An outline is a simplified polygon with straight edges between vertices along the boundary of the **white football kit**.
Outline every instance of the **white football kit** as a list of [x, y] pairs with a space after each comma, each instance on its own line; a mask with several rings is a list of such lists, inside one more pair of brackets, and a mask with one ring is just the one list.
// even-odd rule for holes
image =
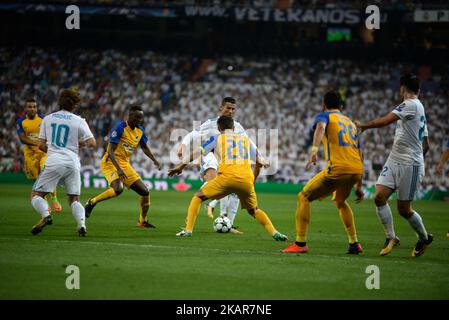
[[[199, 128], [193, 131], [188, 134], [183, 138], [182, 143], [187, 146], [193, 143], [197, 143], [199, 147], [207, 139], [215, 135], [220, 133], [217, 126], [217, 121], [219, 117], [209, 119], [202, 124]], [[203, 157], [201, 161], [200, 178], [203, 179], [204, 174], [207, 170], [211, 168], [218, 172], [218, 162], [212, 151]], [[238, 134], [244, 134], [246, 137], [246, 131], [238, 121], [234, 121], [234, 132]], [[250, 139], [250, 142], [254, 147], [255, 145]]]
[[45, 117], [41, 124], [39, 138], [45, 139], [48, 147], [47, 153], [47, 157], [44, 168], [33, 186], [33, 191], [42, 192], [50, 192], [54, 190], [59, 183], [63, 184], [68, 195], [80, 195], [81, 188], [80, 165], [80, 160], [78, 155], [79, 149], [79, 142], [84, 142], [93, 137], [93, 135], [84, 119], [70, 112], [64, 110], [60, 110]]
[[424, 106], [418, 99], [407, 99], [391, 112], [395, 114], [400, 118], [397, 122], [393, 146], [389, 156], [378, 179], [377, 184], [385, 186], [393, 190], [397, 190], [397, 200], [412, 201], [416, 194], [425, 172], [422, 144], [424, 137], [428, 136]]

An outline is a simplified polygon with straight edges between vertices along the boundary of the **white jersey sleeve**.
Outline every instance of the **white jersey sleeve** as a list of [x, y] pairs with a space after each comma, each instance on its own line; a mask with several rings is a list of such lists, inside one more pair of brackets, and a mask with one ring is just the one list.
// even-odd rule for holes
[[37, 136], [41, 139], [48, 140], [46, 136], [46, 132], [47, 120], [49, 120], [45, 116], [41, 123], [40, 128], [39, 136]]
[[409, 120], [414, 118], [417, 112], [417, 108], [416, 104], [412, 103], [407, 103], [409, 102], [405, 101], [402, 103], [393, 110], [392, 113], [396, 114], [401, 120]]
[[258, 155], [258, 150], [256, 145], [252, 140], [247, 134], [245, 130], [241, 124], [239, 122], [235, 121], [234, 122], [234, 129], [235, 133], [243, 134], [248, 138], [250, 145], [251, 148], [255, 150]]
[[190, 132], [189, 132], [183, 139], [181, 143], [186, 146], [190, 145], [195, 140], [200, 138], [200, 135], [198, 131], [194, 130]]
[[40, 135], [47, 141], [48, 148], [47, 155], [46, 165], [62, 165], [76, 167], [80, 167], [78, 152], [79, 152], [79, 140], [84, 141], [94, 136], [93, 135], [84, 119], [74, 114], [64, 110], [60, 110], [45, 117], [43, 123]]
[[94, 138], [94, 137], [85, 119], [82, 119], [80, 124], [79, 131], [79, 141], [84, 142], [88, 140], [89, 139]]
[[426, 123], [425, 109], [421, 102], [417, 99], [407, 99], [391, 112], [395, 114], [400, 118], [397, 123], [393, 145], [389, 158], [391, 160], [404, 165], [424, 165], [422, 142], [424, 137], [428, 135]]

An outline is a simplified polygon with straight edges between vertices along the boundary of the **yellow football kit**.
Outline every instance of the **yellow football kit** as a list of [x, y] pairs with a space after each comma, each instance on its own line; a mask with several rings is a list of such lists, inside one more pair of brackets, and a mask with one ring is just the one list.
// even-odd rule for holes
[[[24, 143], [24, 170], [27, 178], [32, 180], [36, 180], [39, 174], [43, 168], [45, 163], [46, 157], [46, 153], [40, 150], [37, 146], [32, 146]], [[23, 133], [29, 138], [37, 141], [43, 116], [37, 113], [34, 119], [30, 119], [25, 115], [18, 119], [16, 123], [17, 129], [17, 134]]]
[[327, 168], [315, 176], [307, 183], [302, 192], [309, 201], [326, 197], [335, 191], [334, 197], [342, 198], [346, 198], [349, 194], [354, 184], [361, 179], [363, 170], [363, 163], [360, 155], [359, 144], [357, 140], [357, 129], [355, 124], [346, 116], [339, 112], [323, 112], [316, 117], [314, 128], [320, 121], [326, 124], [325, 134], [322, 141], [327, 162]]
[[[136, 127], [133, 131], [125, 121], [124, 121], [115, 126], [112, 130], [110, 136], [110, 142], [118, 145], [114, 153], [114, 155], [120, 167], [126, 175], [127, 177], [123, 182], [126, 187], [128, 188], [135, 182], [141, 178], [131, 165], [130, 158], [133, 153], [138, 147], [142, 140], [146, 145], [148, 139], [144, 132], [144, 128], [142, 126]], [[115, 167], [110, 159], [109, 155], [111, 151], [109, 146], [103, 157], [100, 166], [101, 170], [109, 184], [120, 178]]]
[[202, 150], [205, 155], [213, 150], [219, 164], [217, 177], [208, 182], [201, 190], [206, 197], [210, 199], [220, 199], [229, 194], [233, 193], [237, 194], [241, 202], [242, 208], [249, 209], [257, 208], [257, 199], [254, 187], [254, 175], [251, 166], [251, 160], [255, 161], [256, 151], [251, 145], [247, 136], [242, 134], [230, 133], [214, 135], [202, 145]]

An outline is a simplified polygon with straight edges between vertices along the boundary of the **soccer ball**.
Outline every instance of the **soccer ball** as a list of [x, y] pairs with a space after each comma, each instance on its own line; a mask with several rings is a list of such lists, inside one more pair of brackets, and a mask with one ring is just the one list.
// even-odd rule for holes
[[215, 219], [213, 225], [214, 230], [219, 233], [225, 233], [229, 232], [232, 226], [232, 224], [229, 218], [225, 217], [219, 217]]

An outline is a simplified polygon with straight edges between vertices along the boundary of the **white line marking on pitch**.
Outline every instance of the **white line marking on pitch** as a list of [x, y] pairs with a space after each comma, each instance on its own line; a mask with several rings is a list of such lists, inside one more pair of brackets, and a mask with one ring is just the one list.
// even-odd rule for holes
[[[169, 246], [163, 245], [141, 244], [135, 244], [115, 242], [86, 241], [59, 240], [55, 239], [42, 239], [43, 242], [51, 242], [68, 244], [72, 244], [76, 243], [77, 245], [82, 244], [107, 245], [126, 247], [136, 247], [162, 249], [183, 249], [200, 250], [204, 251], [206, 250], [211, 251], [231, 253], [254, 254], [275, 254], [287, 257], [293, 255], [281, 254], [281, 252], [262, 251], [252, 250], [234, 250], [215, 248], [194, 247], [188, 246]], [[328, 259], [330, 258], [343, 260], [347, 262], [354, 262], [354, 257], [346, 257], [316, 254], [307, 254], [308, 257], [315, 257]], [[4, 240], [7, 241], [30, 241], [30, 238], [14, 238], [0, 237], [0, 241]], [[414, 260], [411, 257], [410, 260], [405, 261], [397, 260], [386, 260], [383, 262], [392, 263], [397, 263], [408, 264]], [[363, 257], [363, 260], [356, 260], [360, 262], [365, 261], [374, 261], [379, 262], [379, 259], [369, 258]], [[431, 266], [440, 266], [443, 264], [425, 262], [421, 262], [420, 265], [424, 264]]]

